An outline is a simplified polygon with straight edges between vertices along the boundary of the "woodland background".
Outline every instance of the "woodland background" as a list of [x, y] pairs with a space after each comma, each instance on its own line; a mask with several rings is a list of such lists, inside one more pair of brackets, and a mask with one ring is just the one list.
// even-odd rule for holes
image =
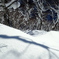
[[0, 23], [7, 25], [11, 27], [12, 27], [22, 30], [43, 30], [47, 31], [54, 30], [59, 30], [59, 16], [58, 18], [59, 12], [59, 0], [0, 0]]

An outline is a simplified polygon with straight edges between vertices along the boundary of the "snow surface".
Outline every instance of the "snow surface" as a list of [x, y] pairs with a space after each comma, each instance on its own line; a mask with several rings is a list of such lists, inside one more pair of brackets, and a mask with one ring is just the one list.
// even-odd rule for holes
[[[20, 7], [20, 3], [18, 2], [16, 2], [12, 4], [9, 8], [11, 8], [15, 9], [19, 7]], [[11, 3], [15, 1], [16, 0], [10, 0], [12, 1], [8, 3], [7, 2], [6, 7], [10, 5]]]
[[23, 32], [20, 30], [15, 29], [2, 24], [0, 24], [0, 59], [59, 59], [59, 38], [58, 34], [59, 36], [59, 31], [52, 31], [48, 32], [36, 30], [32, 31], [33, 35], [29, 35], [29, 33], [30, 33], [32, 32], [28, 32], [28, 34], [27, 34]]

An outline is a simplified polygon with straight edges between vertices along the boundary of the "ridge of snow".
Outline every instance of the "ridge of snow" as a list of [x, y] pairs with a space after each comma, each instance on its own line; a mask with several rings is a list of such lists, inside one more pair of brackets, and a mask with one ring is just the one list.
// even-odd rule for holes
[[[58, 37], [59, 31], [54, 31], [46, 32], [45, 34], [41, 35], [40, 36], [40, 31], [37, 37], [37, 35], [32, 36], [23, 32], [20, 30], [15, 29], [5, 25], [1, 24], [0, 25], [0, 50], [1, 54], [0, 52], [0, 58], [3, 59], [11, 59], [9, 58], [14, 59], [40, 59], [38, 58], [45, 59], [50, 59], [48, 58], [53, 59], [58, 59], [59, 57], [59, 51], [58, 53], [59, 49], [59, 35]], [[50, 58], [50, 53], [51, 55], [52, 58]], [[37, 32], [36, 30], [35, 34]], [[49, 46], [49, 50], [48, 48]]]
[[[19, 30], [12, 28], [9, 27], [5, 25], [0, 24], [0, 33], [1, 35], [5, 34], [3, 35], [14, 36], [19, 36], [21, 38], [26, 38], [26, 40], [31, 41], [33, 41], [44, 45], [57, 49], [59, 49], [59, 46], [55, 45], [58, 44], [59, 44], [59, 35], [58, 37], [59, 32], [57, 31], [52, 31], [45, 33], [47, 34], [35, 36], [34, 37], [25, 33], [20, 30]], [[51, 44], [51, 42], [52, 42], [52, 43]], [[55, 47], [56, 47], [57, 48], [55, 48]]]

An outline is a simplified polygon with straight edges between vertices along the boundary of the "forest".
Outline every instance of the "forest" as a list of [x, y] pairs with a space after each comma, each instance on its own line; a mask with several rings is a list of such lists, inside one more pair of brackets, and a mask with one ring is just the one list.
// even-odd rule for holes
[[59, 29], [59, 16], [58, 18], [59, 14], [59, 0], [0, 0], [0, 23], [4, 24], [17, 29], [24, 30], [43, 30], [47, 31], [54, 30], [58, 31]]

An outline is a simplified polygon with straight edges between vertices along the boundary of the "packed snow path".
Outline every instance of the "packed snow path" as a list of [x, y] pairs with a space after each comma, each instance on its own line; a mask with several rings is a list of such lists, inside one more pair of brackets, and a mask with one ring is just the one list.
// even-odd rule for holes
[[[58, 31], [53, 31], [47, 32], [44, 34], [42, 34], [38, 31], [35, 32], [34, 30], [34, 34], [37, 34], [32, 36], [21, 31], [7, 26], [2, 24], [0, 24], [0, 59], [59, 59], [59, 35], [58, 37], [59, 33]], [[40, 31], [43, 32], [45, 31]]]

